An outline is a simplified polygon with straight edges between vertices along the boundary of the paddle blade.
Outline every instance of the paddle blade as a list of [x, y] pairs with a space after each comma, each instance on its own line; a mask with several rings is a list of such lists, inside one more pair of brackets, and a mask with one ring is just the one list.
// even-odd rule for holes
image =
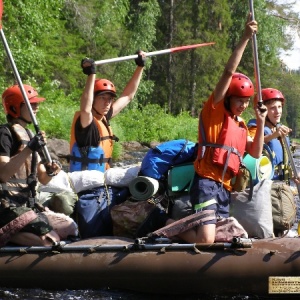
[[209, 42], [211, 43], [206, 43], [190, 45], [175, 47], [170, 49], [171, 51], [169, 52], [175, 53], [173, 52], [183, 51], [195, 48], [207, 46], [213, 45], [216, 43], [214, 42]]

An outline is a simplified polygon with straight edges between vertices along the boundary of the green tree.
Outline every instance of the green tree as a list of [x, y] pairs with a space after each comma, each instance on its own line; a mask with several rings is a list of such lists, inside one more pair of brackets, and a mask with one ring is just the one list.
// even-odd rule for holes
[[[190, 0], [188, 1], [174, 1], [173, 6], [171, 2], [159, 1], [163, 18], [158, 19], [158, 37], [156, 47], [161, 49], [176, 46], [188, 44], [195, 44], [209, 42], [216, 42], [215, 46], [206, 47], [184, 52], [176, 53], [170, 57], [161, 57], [156, 59], [151, 69], [151, 77], [156, 83], [152, 99], [152, 101], [163, 106], [167, 106], [168, 112], [176, 114], [188, 109], [193, 115], [201, 106], [202, 101], [206, 100], [214, 85], [214, 81], [220, 72], [222, 61], [226, 47], [226, 37], [227, 27], [230, 26], [229, 9], [223, 1], [200, 1]], [[223, 28], [220, 23], [224, 24]], [[212, 62], [214, 66], [212, 69]]]
[[[66, 136], [65, 132], [70, 129], [73, 112], [77, 107], [86, 78], [80, 67], [80, 60], [86, 56], [99, 60], [133, 54], [140, 48], [146, 51], [153, 51], [182, 45], [215, 42], [215, 45], [177, 53], [152, 57], [148, 61], [144, 76], [135, 99], [128, 109], [142, 109], [148, 104], [158, 104], [169, 115], [180, 115], [184, 111], [196, 116], [202, 105], [214, 88], [229, 56], [235, 47], [242, 33], [249, 9], [248, 1], [228, 0], [188, 0], [184, 1], [144, 0], [91, 0], [87, 1], [79, 0], [13, 0], [4, 2], [3, 30], [23, 82], [38, 88], [40, 94], [48, 99], [41, 107], [40, 113], [41, 127], [52, 135]], [[299, 32], [300, 16], [291, 10], [291, 6], [286, 4], [280, 5], [274, 0], [255, 0], [255, 17], [259, 23], [259, 31], [257, 35], [258, 49], [262, 87], [273, 87], [282, 90], [287, 99], [286, 112], [286, 120], [293, 129], [293, 134], [299, 135], [299, 118], [297, 98], [300, 70], [294, 71], [290, 74], [279, 59], [280, 49], [289, 50], [292, 46], [292, 39], [284, 30], [290, 26]], [[113, 80], [120, 94], [136, 67], [133, 61], [126, 62], [105, 64], [97, 67], [97, 76]], [[10, 85], [14, 83], [15, 79], [5, 51], [0, 51], [0, 87], [2, 91]], [[250, 42], [237, 71], [246, 73], [254, 82], [253, 54]], [[253, 113], [249, 109], [249, 118]], [[0, 117], [4, 119], [3, 113]]]

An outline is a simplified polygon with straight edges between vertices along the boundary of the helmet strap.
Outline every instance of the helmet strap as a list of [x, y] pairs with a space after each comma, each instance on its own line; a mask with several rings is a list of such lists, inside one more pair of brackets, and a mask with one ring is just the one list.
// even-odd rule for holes
[[95, 111], [97, 115], [101, 116], [103, 115], [99, 113], [94, 107], [93, 105], [92, 110], [94, 110]]
[[230, 96], [226, 96], [224, 100], [224, 105], [225, 109], [229, 112], [229, 114], [233, 115], [233, 114], [230, 107]]
[[20, 116], [18, 119], [19, 119], [26, 123], [27, 124], [31, 124], [32, 122], [33, 121], [28, 121], [24, 119], [24, 118]]
[[277, 127], [275, 126], [277, 125], [272, 122], [271, 121], [267, 115], [266, 117], [266, 121], [269, 121], [267, 122], [272, 123], [270, 124], [274, 126], [272, 127]]

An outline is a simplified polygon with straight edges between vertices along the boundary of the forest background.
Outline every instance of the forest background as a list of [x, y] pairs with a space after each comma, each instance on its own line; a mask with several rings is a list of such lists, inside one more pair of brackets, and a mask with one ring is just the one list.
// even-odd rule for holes
[[[203, 104], [213, 90], [229, 57], [242, 34], [249, 10], [249, 2], [245, 0], [189, 0], [181, 1], [147, 0], [143, 1], [127, 0], [50, 0], [5, 0], [2, 21], [3, 31], [23, 83], [31, 85], [38, 89], [39, 94], [47, 99], [41, 106], [37, 117], [40, 128], [46, 131], [47, 136], [69, 140], [70, 128], [74, 112], [79, 108], [80, 97], [83, 90], [86, 78], [80, 66], [81, 58], [88, 57], [98, 60], [134, 54], [139, 49], [149, 52], [178, 46], [210, 42], [215, 42], [215, 45], [167, 55], [154, 56], [148, 59], [141, 84], [134, 100], [112, 123], [114, 131], [121, 141], [158, 142], [180, 138], [185, 138], [197, 141], [198, 114]], [[280, 51], [292, 49], [292, 37], [286, 33], [286, 27], [292, 28], [300, 33], [300, 16], [292, 10], [290, 4], [280, 5], [271, 0], [254, 0], [255, 17], [259, 25], [257, 40], [262, 88], [267, 87], [277, 88], [283, 93], [286, 99], [282, 121], [293, 129], [292, 137], [300, 137], [300, 107], [298, 98], [300, 93], [300, 70], [289, 70], [280, 58]], [[119, 96], [135, 69], [135, 62], [131, 61], [106, 64], [97, 67], [97, 77], [113, 80]], [[0, 53], [0, 93], [16, 82], [4, 48]], [[246, 74], [255, 82], [252, 46], [250, 41], [244, 54], [238, 71]], [[246, 121], [254, 116], [253, 108], [249, 107], [243, 116]], [[5, 113], [1, 109], [0, 118], [1, 123], [5, 122]]]

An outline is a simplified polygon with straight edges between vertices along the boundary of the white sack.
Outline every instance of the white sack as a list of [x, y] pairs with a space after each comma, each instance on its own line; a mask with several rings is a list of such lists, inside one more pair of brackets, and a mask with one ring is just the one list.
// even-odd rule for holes
[[119, 187], [128, 187], [130, 182], [136, 177], [138, 176], [138, 173], [140, 169], [140, 166], [133, 166], [135, 167], [123, 168], [111, 168], [106, 171], [104, 175], [106, 184], [109, 185]]
[[61, 170], [56, 176], [52, 177], [51, 181], [46, 185], [40, 184], [39, 184], [38, 188], [38, 192], [42, 192], [57, 193], [64, 191], [72, 192], [73, 191], [69, 181], [68, 175], [65, 171]]
[[83, 171], [76, 171], [68, 173], [70, 179], [74, 188], [76, 193], [78, 193], [84, 190], [86, 190], [98, 187], [104, 185], [104, 173], [96, 170], [85, 170]]

